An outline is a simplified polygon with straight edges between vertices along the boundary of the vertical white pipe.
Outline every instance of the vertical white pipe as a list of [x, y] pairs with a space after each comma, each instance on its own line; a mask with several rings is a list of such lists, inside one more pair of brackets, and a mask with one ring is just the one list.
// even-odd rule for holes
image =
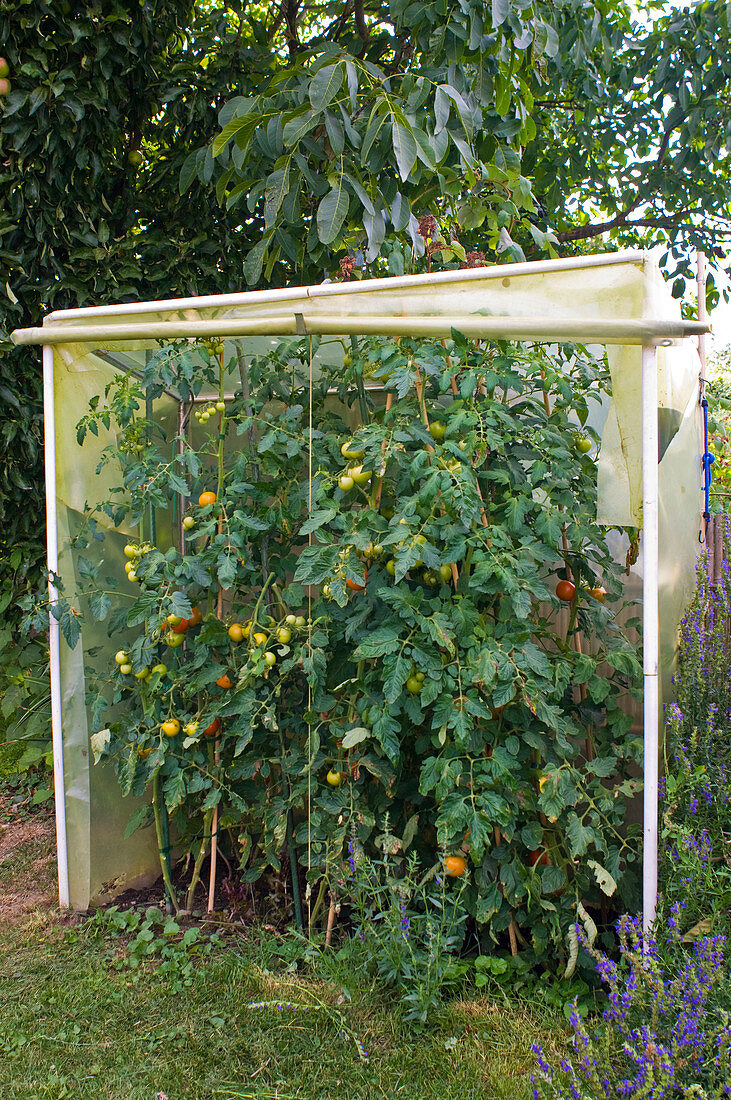
[[658, 461], [659, 455], [657, 399], [657, 352], [655, 347], [644, 347], [642, 351], [642, 394], [643, 582], [644, 765], [643, 862], [643, 930], [648, 933], [655, 919], [658, 883], [658, 788], [659, 766], [659, 603], [658, 598], [659, 544], [658, 507]]
[[[697, 313], [699, 321], [707, 322], [708, 316], [706, 305], [706, 286], [707, 274], [705, 252], [698, 250], [696, 254], [697, 280]], [[701, 365], [700, 377], [702, 386], [706, 381], [706, 334], [699, 334], [698, 339], [698, 348]]]
[[[61, 908], [69, 908], [69, 884], [62, 726], [59, 622], [50, 614], [49, 619], [50, 671], [53, 757], [57, 850], [59, 904]], [[58, 573], [58, 548], [54, 380], [53, 347], [43, 346], [43, 355], [45, 476], [48, 568], [51, 575], [49, 582], [49, 608], [53, 608], [58, 599], [58, 593], [52, 578]]]

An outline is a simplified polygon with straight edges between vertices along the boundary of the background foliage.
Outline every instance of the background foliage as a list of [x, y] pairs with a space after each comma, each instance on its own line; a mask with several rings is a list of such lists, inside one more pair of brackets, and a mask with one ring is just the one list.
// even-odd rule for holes
[[0, 42], [11, 69], [12, 93], [0, 104], [0, 379], [2, 458], [0, 573], [12, 624], [16, 597], [39, 580], [43, 561], [40, 378], [36, 351], [10, 347], [9, 330], [38, 322], [46, 310], [84, 304], [271, 285], [527, 258], [627, 244], [667, 244], [666, 266], [681, 294], [692, 249], [700, 243], [717, 261], [725, 257], [728, 227], [729, 37], [726, 5], [706, 2], [658, 15], [651, 4], [641, 8], [642, 23], [632, 23], [630, 6], [597, 0], [491, 0], [422, 0], [283, 0], [276, 4], [196, 0], [111, 0], [103, 4], [70, 0], [0, 2]]

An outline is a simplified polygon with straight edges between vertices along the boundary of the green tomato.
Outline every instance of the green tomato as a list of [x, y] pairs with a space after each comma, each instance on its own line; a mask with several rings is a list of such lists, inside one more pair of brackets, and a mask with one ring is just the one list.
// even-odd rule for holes
[[326, 779], [328, 784], [333, 787], [337, 787], [341, 785], [342, 779], [341, 773], [332, 769], [327, 773]]
[[353, 489], [355, 482], [351, 476], [347, 475], [341, 475], [338, 480], [338, 486], [343, 492], [347, 492]]
[[341, 455], [348, 460], [354, 460], [362, 458], [364, 454], [363, 450], [358, 448], [356, 444], [351, 440], [344, 443], [341, 447]]
[[153, 666], [151, 670], [152, 674], [157, 674], [161, 676], [166, 675], [167, 671], [167, 666], [163, 663], [158, 663]]
[[424, 683], [416, 677], [418, 676], [414, 674], [409, 677], [406, 682], [406, 687], [409, 692], [413, 694], [417, 694], [421, 692]]
[[136, 679], [141, 680], [147, 679], [150, 677], [151, 673], [148, 668], [144, 668], [134, 674]]
[[296, 616], [293, 614], [288, 614], [285, 618], [285, 622], [290, 626], [296, 626]]
[[132, 674], [132, 665], [128, 663], [123, 663], [125, 664], [120, 665], [119, 669], [120, 673], [126, 676]]
[[277, 632], [277, 637], [279, 642], [284, 645], [288, 644], [291, 639], [292, 635], [290, 630], [285, 627], [281, 627]]
[[221, 412], [225, 411], [225, 401], [221, 400], [216, 402], [215, 407], [216, 411]]
[[171, 648], [178, 648], [184, 643], [185, 637], [183, 633], [179, 634], [172, 630], [165, 633], [164, 638], [165, 643]]
[[195, 525], [195, 521], [194, 517], [190, 516], [186, 516], [183, 520], [183, 526], [185, 530], [191, 530]]
[[124, 548], [124, 553], [126, 557], [132, 559], [138, 556], [139, 552], [139, 547], [133, 544], [127, 544]]
[[441, 441], [445, 436], [446, 432], [446, 428], [444, 424], [437, 420], [431, 422], [429, 429], [430, 434], [435, 441]]
[[129, 659], [127, 652], [121, 650], [116, 653], [115, 658], [115, 662], [119, 665], [123, 665], [128, 663]]
[[395, 560], [391, 559], [386, 562], [386, 570], [389, 575], [395, 576], [396, 566]]
[[588, 438], [584, 436], [579, 436], [577, 435], [574, 440], [574, 444], [577, 451], [582, 454], [588, 453], [592, 447], [592, 441]]
[[272, 668], [276, 663], [276, 655], [270, 651], [266, 651], [264, 654], [264, 659], [267, 664]]
[[439, 574], [441, 579], [444, 583], [448, 583], [452, 578], [452, 567], [448, 564], [442, 564], [439, 568]]
[[306, 619], [300, 615], [295, 618], [295, 625], [297, 629], [304, 629], [306, 625]]
[[351, 468], [348, 472], [348, 474], [357, 485], [365, 485], [370, 479], [372, 475], [372, 470], [364, 470], [362, 465]]

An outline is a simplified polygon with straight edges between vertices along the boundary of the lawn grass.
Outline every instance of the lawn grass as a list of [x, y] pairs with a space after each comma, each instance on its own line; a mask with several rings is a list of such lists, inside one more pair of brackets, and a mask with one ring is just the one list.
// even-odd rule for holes
[[[331, 1098], [407, 1097], [411, 1100], [521, 1100], [528, 1095], [534, 1037], [550, 1047], [554, 1033], [561, 1042], [562, 1024], [545, 1018], [542, 1027], [532, 1012], [485, 998], [453, 1002], [426, 1031], [404, 1025], [391, 1006], [369, 993], [361, 995], [331, 980], [302, 977], [290, 972], [271, 973], [261, 966], [257, 945], [231, 943], [204, 960], [191, 986], [181, 988], [174, 975], [161, 975], [154, 959], [133, 970], [125, 960], [122, 941], [107, 942], [82, 930], [73, 937], [54, 917], [40, 915], [21, 926], [6, 928], [0, 938], [0, 1096], [22, 1100], [73, 1098], [153, 1100], [160, 1091], [171, 1100], [233, 1100], [238, 1097], [316, 1100]], [[249, 1008], [248, 1003], [279, 1000], [314, 1006], [308, 1012]], [[360, 1057], [356, 1035], [368, 1053], [367, 1061]]]
[[[107, 922], [76, 926], [52, 909], [40, 910], [0, 926], [0, 1096], [5, 1100], [280, 1100], [371, 1100], [377, 1098], [424, 1100], [526, 1100], [530, 1094], [531, 1044], [536, 1039], [548, 1049], [565, 1047], [565, 1020], [509, 1001], [502, 994], [451, 1001], [425, 1030], [406, 1024], [392, 1004], [339, 961], [334, 952], [321, 952], [316, 962], [298, 962], [269, 932], [227, 933], [208, 955], [195, 956], [195, 974], [189, 975], [190, 955], [176, 948], [163, 970], [157, 955], [135, 966], [128, 949], [129, 935], [113, 934]], [[308, 1010], [249, 1009], [249, 1003], [276, 1001], [310, 1006]], [[24, 868], [27, 861], [20, 850], [14, 866]], [[38, 840], [29, 836], [29, 859]], [[357, 1039], [369, 1056], [362, 1058]]]

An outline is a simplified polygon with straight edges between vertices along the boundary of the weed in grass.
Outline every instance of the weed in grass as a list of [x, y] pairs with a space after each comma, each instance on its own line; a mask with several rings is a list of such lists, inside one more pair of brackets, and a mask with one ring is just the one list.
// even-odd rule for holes
[[[90, 937], [99, 936], [102, 940], [129, 937], [121, 951], [110, 951], [110, 959], [115, 967], [139, 971], [145, 962], [153, 960], [157, 963], [156, 973], [168, 978], [174, 991], [178, 992], [204, 974], [202, 962], [221, 946], [223, 938], [218, 931], [206, 936], [198, 927], [192, 926], [183, 931], [179, 923], [171, 917], [165, 917], [159, 909], [150, 906], [142, 913], [134, 909], [123, 911], [113, 907], [97, 912], [83, 928]], [[132, 982], [146, 980], [144, 971], [132, 974]], [[76, 940], [81, 933], [76, 931], [69, 933], [70, 940]]]

